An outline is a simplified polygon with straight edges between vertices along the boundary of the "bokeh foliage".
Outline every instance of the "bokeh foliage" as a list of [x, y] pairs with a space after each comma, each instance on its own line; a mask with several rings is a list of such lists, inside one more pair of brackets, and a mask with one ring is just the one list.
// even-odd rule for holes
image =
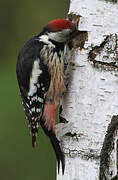
[[57, 18], [65, 18], [68, 11], [69, 1], [65, 0], [25, 0], [1, 0], [0, 3], [0, 179], [3, 180], [56, 180], [56, 160], [55, 155], [48, 139], [44, 134], [42, 130], [39, 131], [37, 146], [34, 150], [31, 146], [31, 139], [25, 118], [21, 102], [18, 86], [16, 79], [15, 67], [18, 54], [19, 51], [25, 41], [34, 35], [39, 33], [44, 25], [48, 23], [47, 22]]

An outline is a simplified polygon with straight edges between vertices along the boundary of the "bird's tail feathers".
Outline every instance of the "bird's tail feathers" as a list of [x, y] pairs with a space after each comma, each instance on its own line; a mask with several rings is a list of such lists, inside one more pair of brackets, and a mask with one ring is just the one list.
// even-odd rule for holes
[[53, 147], [54, 151], [55, 151], [58, 164], [58, 172], [59, 174], [60, 166], [60, 161], [62, 165], [62, 171], [64, 175], [65, 163], [65, 158], [63, 153], [60, 147], [58, 139], [57, 139], [55, 134], [53, 130], [51, 130], [53, 129], [49, 130], [45, 127], [45, 123], [43, 119], [40, 121], [40, 124], [44, 131], [47, 136], [49, 136], [49, 138]]
[[32, 147], [35, 148], [36, 144], [36, 136], [33, 136], [32, 134]]

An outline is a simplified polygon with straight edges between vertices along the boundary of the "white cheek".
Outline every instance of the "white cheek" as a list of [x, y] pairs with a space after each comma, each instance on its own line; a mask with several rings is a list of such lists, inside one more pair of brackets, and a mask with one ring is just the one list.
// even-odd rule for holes
[[59, 42], [65, 42], [67, 39], [68, 41], [69, 35], [71, 32], [71, 30], [70, 29], [66, 29], [58, 32], [52, 32], [48, 34], [49, 38], [49, 39]]

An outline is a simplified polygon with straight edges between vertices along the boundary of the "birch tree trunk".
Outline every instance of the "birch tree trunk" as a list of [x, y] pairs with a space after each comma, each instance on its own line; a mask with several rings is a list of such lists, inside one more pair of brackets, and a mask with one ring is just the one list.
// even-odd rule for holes
[[63, 109], [62, 116], [69, 121], [67, 124], [58, 124], [57, 129], [57, 135], [60, 140], [66, 159], [66, 166], [64, 175], [57, 173], [57, 180], [109, 180], [118, 179], [118, 108], [118, 3], [114, 1], [96, 0], [71, 0], [70, 5], [69, 14], [71, 14], [72, 20], [77, 16], [79, 23], [78, 29], [88, 31], [88, 40], [85, 44], [83, 49], [77, 48], [75, 54], [74, 59], [77, 65], [72, 68], [68, 92], [64, 98], [63, 103]]

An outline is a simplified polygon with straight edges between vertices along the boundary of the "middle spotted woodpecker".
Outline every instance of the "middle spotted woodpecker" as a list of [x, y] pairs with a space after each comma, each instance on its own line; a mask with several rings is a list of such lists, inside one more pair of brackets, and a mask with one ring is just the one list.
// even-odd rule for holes
[[48, 137], [49, 136], [50, 140], [55, 151], [58, 163], [58, 171], [60, 166], [60, 161], [62, 164], [62, 169], [64, 174], [65, 163], [64, 156], [60, 147], [59, 142], [55, 134], [55, 124], [58, 106], [62, 97], [66, 90], [69, 68], [69, 63], [71, 59], [71, 53], [72, 49], [71, 42], [72, 38], [75, 37], [77, 30], [74, 24], [67, 20], [61, 19], [57, 19], [48, 23], [40, 34], [35, 36], [26, 42], [22, 48], [19, 54], [17, 63], [16, 68], [17, 77], [21, 95], [25, 113], [27, 118], [29, 122], [29, 127], [31, 132], [32, 138], [32, 146], [34, 147], [36, 142], [36, 138], [38, 131], [39, 123]]

